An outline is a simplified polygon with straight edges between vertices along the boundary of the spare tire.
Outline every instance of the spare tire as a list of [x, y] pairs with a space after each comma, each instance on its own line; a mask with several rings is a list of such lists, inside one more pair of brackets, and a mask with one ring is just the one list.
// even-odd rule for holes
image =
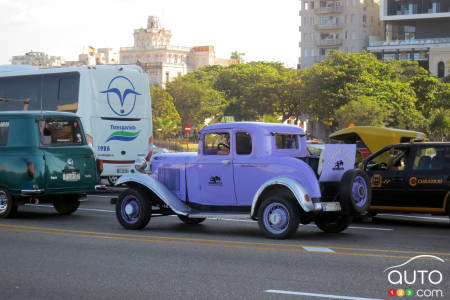
[[339, 196], [342, 207], [344, 212], [357, 215], [361, 215], [365, 214], [368, 210], [370, 206], [372, 198], [372, 194], [370, 186], [369, 179], [366, 173], [359, 169], [352, 169], [345, 172], [341, 180], [340, 185], [340, 189]]

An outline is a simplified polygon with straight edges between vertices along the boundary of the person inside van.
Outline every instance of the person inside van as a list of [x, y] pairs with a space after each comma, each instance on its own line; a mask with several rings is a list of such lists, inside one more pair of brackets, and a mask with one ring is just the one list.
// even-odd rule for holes
[[48, 123], [44, 121], [40, 121], [39, 123], [40, 137], [40, 141], [42, 145], [47, 145], [51, 144], [52, 140], [52, 134]]

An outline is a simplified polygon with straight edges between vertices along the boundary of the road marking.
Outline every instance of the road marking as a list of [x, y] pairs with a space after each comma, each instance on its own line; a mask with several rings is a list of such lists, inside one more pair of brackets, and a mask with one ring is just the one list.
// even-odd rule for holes
[[368, 298], [360, 297], [344, 296], [338, 295], [322, 294], [318, 293], [298, 292], [294, 291], [276, 290], [265, 290], [266, 293], [285, 294], [290, 295], [307, 296], [314, 297], [327, 298], [338, 299], [359, 300], [381, 300], [383, 299], [375, 298]]
[[[231, 248], [248, 249], [264, 251], [294, 252], [299, 253], [314, 253], [306, 251], [303, 247], [316, 247], [309, 245], [302, 245], [287, 243], [274, 243], [252, 242], [225, 240], [216, 240], [196, 238], [187, 238], [164, 236], [148, 235], [124, 234], [101, 232], [95, 232], [54, 228], [49, 228], [33, 226], [0, 224], [0, 230], [33, 233], [38, 233], [59, 236], [71, 236], [115, 240], [124, 240], [151, 243], [172, 244], [213, 247]], [[391, 258], [399, 259], [410, 258], [409, 254], [423, 254], [443, 256], [450, 256], [450, 253], [438, 253], [411, 251], [375, 249], [364, 249], [337, 247], [331, 246], [330, 249], [336, 250], [355, 251], [353, 252], [347, 252], [321, 253], [324, 255], [333, 255], [356, 256]], [[404, 254], [402, 255], [388, 255], [383, 253], [394, 254]], [[382, 254], [374, 254], [369, 252], [381, 252]], [[357, 252], [368, 252], [370, 253], [355, 253]], [[448, 257], [445, 261], [450, 261]]]
[[310, 252], [320, 252], [331, 253], [335, 253], [335, 251], [329, 248], [317, 247], [304, 247], [302, 248]]
[[[78, 208], [78, 210], [83, 211], [93, 211], [102, 212], [115, 213], [115, 211], [111, 210], [98, 209], [80, 208]], [[51, 205], [47, 205], [37, 204], [39, 205], [33, 204], [25, 204], [25, 206], [38, 207], [42, 207], [53, 208], [53, 206]]]
[[447, 217], [435, 217], [417, 216], [406, 215], [396, 214], [377, 214], [377, 216], [390, 216], [399, 217], [410, 218], [423, 219], [438, 220], [442, 220], [449, 221], [450, 219]]

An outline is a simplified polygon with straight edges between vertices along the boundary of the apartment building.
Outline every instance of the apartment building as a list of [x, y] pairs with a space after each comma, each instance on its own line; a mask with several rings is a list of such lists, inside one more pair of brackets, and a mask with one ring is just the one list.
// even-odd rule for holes
[[138, 64], [147, 72], [150, 83], [159, 87], [165, 87], [165, 84], [178, 76], [184, 75], [206, 65], [228, 65], [232, 63], [238, 63], [240, 60], [222, 59], [215, 57], [214, 47], [210, 45], [206, 46], [197, 46], [193, 47], [175, 46], [170, 44], [172, 35], [171, 30], [167, 29], [161, 27], [158, 17], [154, 16], [148, 16], [147, 27], [134, 30], [134, 47], [120, 47], [120, 64]]
[[381, 40], [372, 39], [369, 43], [368, 50], [376, 54], [379, 59], [391, 58], [401, 60], [411, 60], [418, 61], [421, 66], [430, 71], [431, 74], [440, 78], [450, 74], [450, 0], [381, 0], [380, 9], [380, 17], [383, 22], [384, 34]]
[[35, 66], [44, 68], [47, 67], [54, 67], [61, 66], [64, 62], [60, 56], [50, 56], [43, 52], [39, 52], [31, 51], [24, 54], [26, 55], [14, 56], [12, 57], [11, 62], [13, 64], [22, 64]]
[[379, 0], [300, 0], [300, 45], [299, 69], [309, 68], [315, 63], [324, 59], [327, 53], [336, 50], [346, 53], [359, 52], [368, 48], [369, 42], [369, 36], [380, 36], [382, 33], [382, 25], [379, 19]]

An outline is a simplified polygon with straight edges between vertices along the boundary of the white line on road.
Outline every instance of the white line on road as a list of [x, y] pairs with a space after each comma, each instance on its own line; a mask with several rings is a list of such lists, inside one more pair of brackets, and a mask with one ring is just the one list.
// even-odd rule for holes
[[277, 290], [265, 290], [266, 293], [284, 294], [291, 295], [305, 296], [316, 297], [326, 298], [339, 299], [360, 300], [381, 300], [383, 299], [375, 298], [367, 298], [361, 297], [343, 296], [339, 295], [321, 294], [317, 293], [297, 292], [293, 291]]
[[[102, 212], [115, 213], [115, 211], [111, 210], [97, 209], [79, 208], [78, 209], [78, 210], [85, 211], [95, 211]], [[40, 207], [46, 207], [53, 208], [53, 206], [51, 205], [46, 205], [38, 204], [40, 205], [32, 204], [25, 204], [25, 206]]]
[[335, 251], [329, 248], [319, 247], [301, 247], [304, 249], [310, 252], [318, 252], [331, 253], [335, 253]]
[[387, 216], [400, 217], [411, 218], [422, 219], [439, 220], [444, 220], [448, 221], [450, 219], [447, 217], [435, 217], [417, 216], [406, 215], [396, 214], [377, 214], [377, 216]]

